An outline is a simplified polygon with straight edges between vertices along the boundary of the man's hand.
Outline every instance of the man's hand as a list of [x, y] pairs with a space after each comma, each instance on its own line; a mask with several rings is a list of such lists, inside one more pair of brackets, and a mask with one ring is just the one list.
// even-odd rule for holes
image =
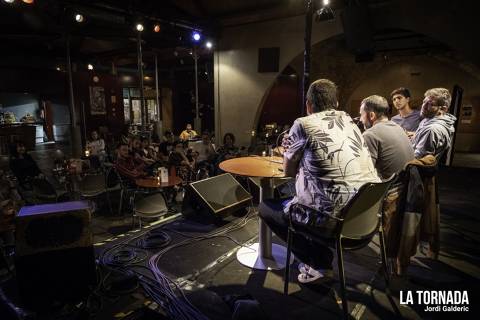
[[282, 146], [284, 150], [283, 152], [287, 151], [290, 145], [289, 136], [289, 134], [287, 133], [283, 135], [281, 146]]

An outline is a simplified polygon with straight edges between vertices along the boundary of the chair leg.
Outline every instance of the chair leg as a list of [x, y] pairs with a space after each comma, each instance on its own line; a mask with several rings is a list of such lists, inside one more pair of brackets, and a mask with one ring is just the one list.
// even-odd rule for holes
[[384, 274], [387, 290], [388, 290], [390, 284], [389, 274], [389, 270], [387, 262], [386, 253], [385, 242], [384, 235], [382, 227], [380, 227], [379, 231], [380, 245], [381, 255], [383, 267]]
[[109, 213], [112, 214], [113, 214], [113, 212], [111, 200], [109, 194], [109, 192], [105, 192], [108, 206], [109, 208]]
[[120, 191], [120, 197], [118, 211], [118, 212], [119, 217], [122, 213], [123, 200], [124, 192], [123, 187]]
[[346, 292], [346, 287], [344, 269], [344, 265], [342, 248], [341, 239], [339, 239], [336, 244], [337, 257], [338, 269], [340, 284], [341, 295], [342, 303], [342, 307], [343, 311], [344, 319], [348, 319], [348, 315], [349, 313], [348, 308], [348, 304]]
[[290, 268], [291, 250], [292, 242], [293, 238], [291, 233], [293, 232], [291, 230], [289, 226], [287, 233], [287, 252], [285, 269], [284, 278], [284, 294], [288, 296], [288, 290], [290, 275]]

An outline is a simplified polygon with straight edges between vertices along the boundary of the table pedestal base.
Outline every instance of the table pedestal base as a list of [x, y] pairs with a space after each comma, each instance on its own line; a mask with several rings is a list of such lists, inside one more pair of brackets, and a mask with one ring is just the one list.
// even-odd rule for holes
[[[237, 251], [237, 259], [241, 264], [254, 269], [263, 270], [279, 270], [285, 268], [286, 264], [287, 249], [283, 246], [273, 243], [272, 246], [272, 258], [264, 258], [259, 256], [259, 243], [255, 243], [247, 247], [243, 247]], [[294, 260], [293, 252], [291, 255], [290, 264], [292, 264]]]

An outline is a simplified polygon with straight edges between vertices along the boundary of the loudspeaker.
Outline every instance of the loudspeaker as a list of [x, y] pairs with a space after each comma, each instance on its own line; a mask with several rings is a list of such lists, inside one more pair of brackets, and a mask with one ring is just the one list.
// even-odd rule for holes
[[88, 201], [68, 202], [22, 207], [16, 219], [16, 256], [15, 261], [18, 286], [20, 298], [27, 307], [40, 311], [49, 309], [58, 303], [73, 302], [88, 295], [90, 286], [96, 283], [95, 257], [93, 246], [93, 238], [91, 230], [91, 210]]
[[259, 48], [258, 61], [258, 72], [260, 73], [277, 72], [279, 71], [279, 69], [280, 47], [274, 47], [272, 48]]
[[182, 208], [182, 214], [187, 217], [191, 217], [195, 215], [209, 215], [213, 217], [222, 218], [248, 205], [252, 197], [231, 174], [226, 173], [192, 183], [187, 186]]
[[353, 1], [343, 10], [341, 15], [347, 47], [356, 55], [356, 62], [362, 62], [373, 58], [374, 49], [373, 36], [373, 29], [370, 22], [368, 5], [366, 1]]

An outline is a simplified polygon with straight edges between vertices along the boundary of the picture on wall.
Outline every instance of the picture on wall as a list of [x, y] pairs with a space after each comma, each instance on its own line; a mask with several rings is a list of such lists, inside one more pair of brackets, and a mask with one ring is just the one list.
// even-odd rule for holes
[[89, 87], [90, 95], [90, 114], [93, 115], [105, 115], [106, 113], [105, 95], [104, 88], [102, 87], [95, 86], [91, 86]]

